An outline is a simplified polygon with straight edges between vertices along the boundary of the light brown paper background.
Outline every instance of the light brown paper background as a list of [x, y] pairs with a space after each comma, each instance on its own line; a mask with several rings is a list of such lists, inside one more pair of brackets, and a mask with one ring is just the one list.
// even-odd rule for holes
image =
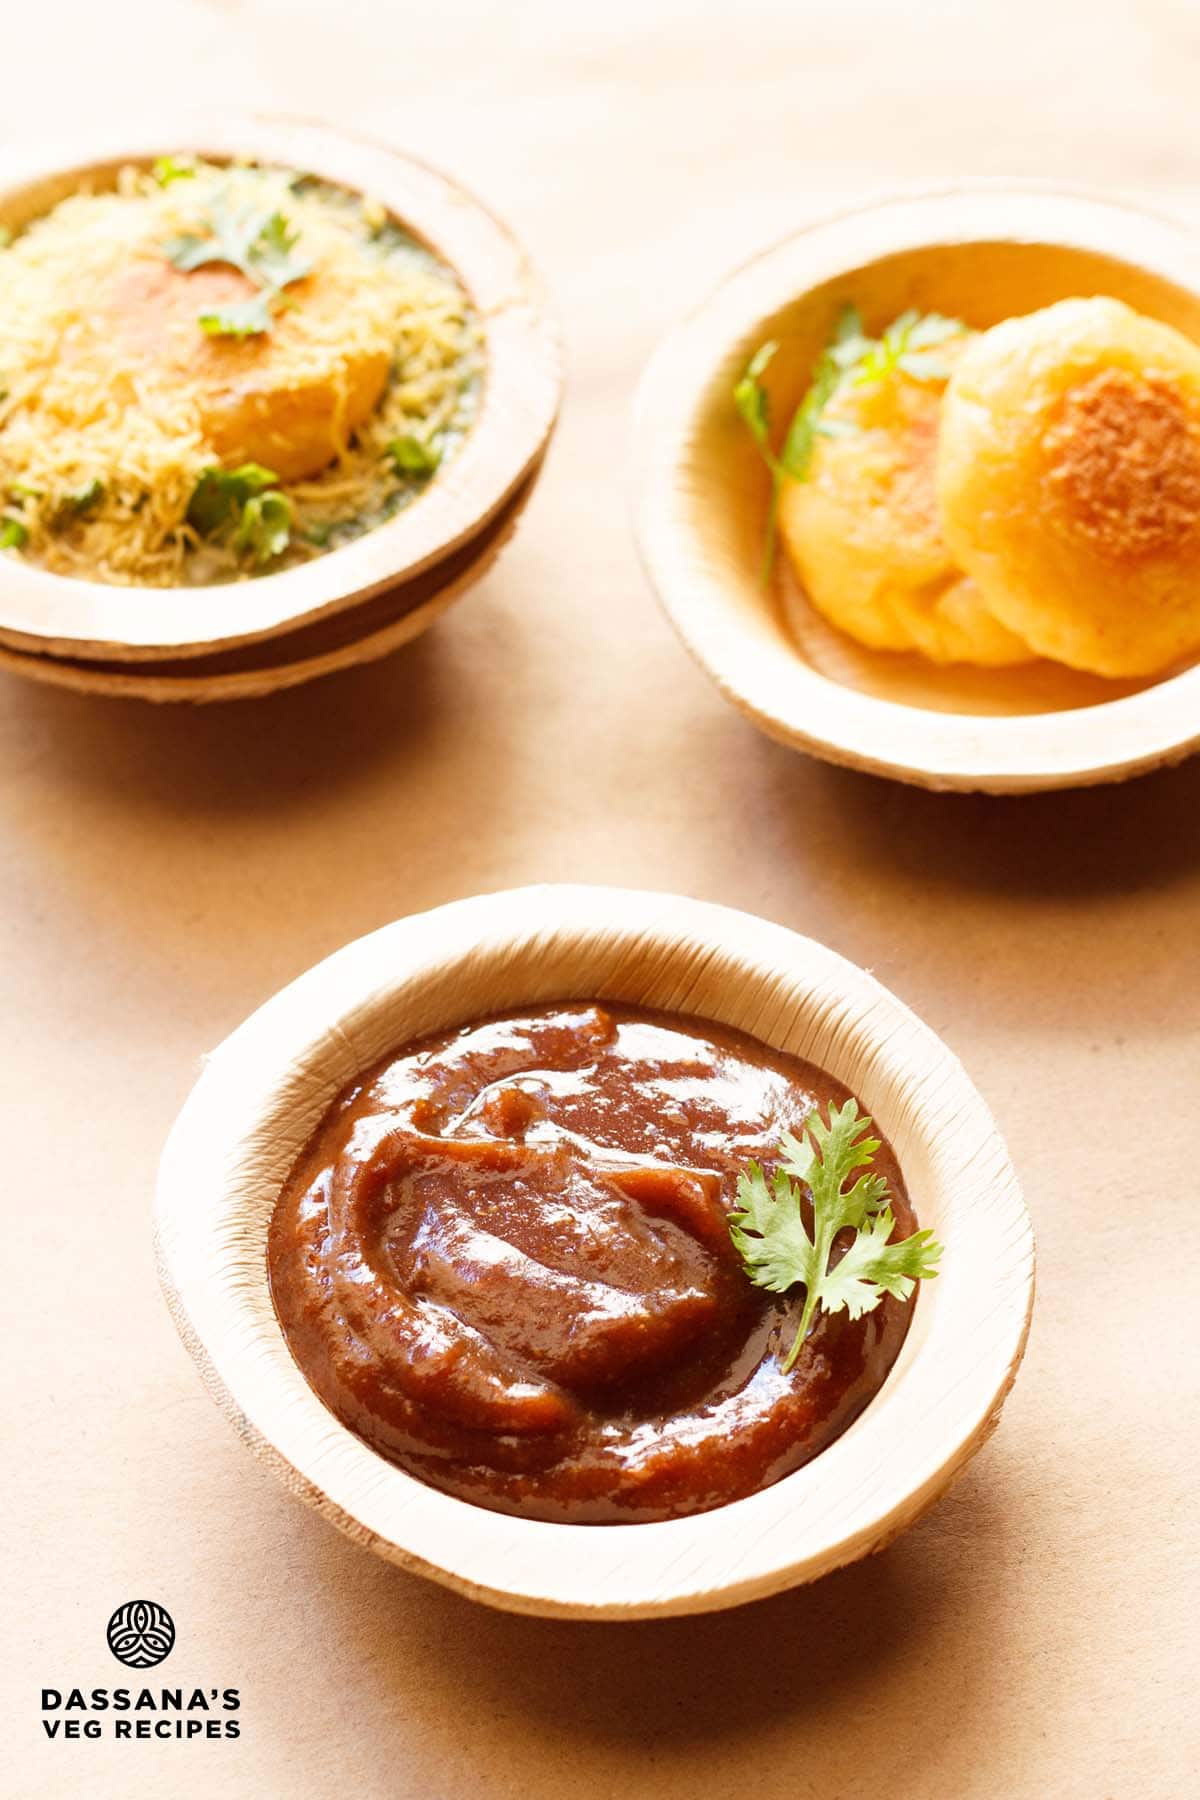
[[[702, 1795], [1179, 1800], [1198, 1789], [1196, 1100], [1200, 1011], [1200, 763], [1114, 790], [1011, 801], [931, 796], [824, 768], [766, 742], [724, 705], [675, 644], [634, 561], [622, 484], [630, 390], [658, 333], [723, 271], [821, 206], [894, 180], [998, 172], [1058, 176], [1185, 198], [1200, 185], [1200, 16], [1182, 3], [779, 4], [382, 4], [377, 0], [121, 0], [104, 8], [47, 0], [8, 22], [0, 143], [169, 100], [246, 102], [340, 117], [420, 150], [484, 194], [521, 231], [558, 293], [571, 352], [568, 406], [539, 491], [501, 564], [443, 625], [393, 662], [267, 702], [193, 714], [82, 700], [0, 679], [0, 992], [3, 1006], [5, 1587], [1, 1789], [15, 1795], [419, 1800]], [[884, 1556], [818, 1585], [726, 1616], [623, 1627], [550, 1624], [492, 1614], [375, 1561], [290, 1500], [244, 1451], [203, 1393], [154, 1283], [146, 1215], [158, 1149], [201, 1057], [256, 1004], [318, 957], [393, 916], [474, 891], [545, 878], [616, 880], [723, 900], [808, 931], [878, 972], [962, 1054], [1006, 1131], [1040, 1235], [1040, 1290], [1029, 1355], [999, 1432], [943, 1505]], [[165, 1602], [179, 1626], [169, 1684], [241, 1687], [238, 1743], [47, 1743], [38, 1689], [120, 1681], [102, 1634], [113, 1606], [142, 1594]]]

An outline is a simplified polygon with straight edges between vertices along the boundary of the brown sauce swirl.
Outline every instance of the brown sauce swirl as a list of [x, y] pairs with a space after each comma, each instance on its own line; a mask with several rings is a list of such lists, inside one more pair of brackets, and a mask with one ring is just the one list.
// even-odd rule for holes
[[[299, 1367], [332, 1412], [383, 1455], [436, 1488], [492, 1509], [547, 1520], [606, 1523], [663, 1519], [705, 1510], [764, 1488], [810, 1459], [850, 1424], [881, 1386], [908, 1329], [913, 1303], [888, 1298], [860, 1320], [820, 1314], [792, 1371], [782, 1374], [804, 1297], [767, 1295], [750, 1283], [727, 1231], [738, 1175], [752, 1159], [773, 1165], [780, 1136], [848, 1094], [823, 1072], [710, 1022], [576, 1003], [531, 1011], [428, 1039], [389, 1058], [336, 1101], [285, 1183], [271, 1223], [267, 1258], [275, 1307]], [[875, 1162], [890, 1184], [899, 1237], [916, 1227], [895, 1160], [886, 1142]]]

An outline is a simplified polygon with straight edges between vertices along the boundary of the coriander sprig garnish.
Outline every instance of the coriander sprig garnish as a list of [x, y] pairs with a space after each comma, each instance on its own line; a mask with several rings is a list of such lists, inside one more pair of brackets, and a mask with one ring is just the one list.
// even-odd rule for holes
[[253, 462], [231, 470], [212, 468], [201, 473], [187, 510], [187, 523], [202, 537], [230, 543], [235, 551], [248, 557], [259, 566], [282, 554], [290, 542], [293, 514], [291, 500], [276, 487], [278, 477], [273, 471]]
[[950, 372], [929, 354], [940, 344], [966, 330], [962, 322], [933, 313], [903, 312], [876, 340], [865, 334], [858, 309], [848, 303], [840, 309], [830, 338], [815, 367], [810, 384], [793, 415], [778, 455], [771, 447], [771, 399], [761, 379], [780, 346], [772, 340], [759, 347], [734, 389], [734, 402], [771, 472], [772, 484], [763, 570], [764, 582], [769, 576], [773, 559], [778, 506], [783, 479], [806, 480], [818, 437], [850, 434], [857, 429], [851, 421], [826, 416], [831, 401], [846, 388], [877, 384], [899, 372], [919, 381], [944, 381]]
[[961, 321], [934, 313], [923, 315], [913, 309], [903, 313], [887, 327], [879, 341], [864, 340], [867, 346], [865, 355], [851, 372], [853, 385], [862, 385], [882, 380], [899, 371], [918, 381], [946, 381], [951, 370], [928, 353], [952, 337], [962, 335], [966, 328]]
[[187, 232], [163, 244], [163, 252], [174, 267], [186, 273], [215, 263], [235, 267], [261, 290], [246, 300], [209, 310], [197, 316], [201, 328], [211, 335], [246, 337], [271, 330], [274, 309], [284, 304], [283, 289], [311, 274], [311, 265], [293, 255], [299, 236], [279, 210], [247, 208], [234, 213], [221, 197], [214, 199], [202, 221], [203, 233]]
[[[840, 1107], [830, 1106], [828, 1124], [815, 1112], [799, 1134], [786, 1134], [779, 1147], [780, 1162], [770, 1180], [754, 1161], [737, 1181], [737, 1207], [730, 1217], [730, 1234], [753, 1283], [780, 1294], [802, 1283], [807, 1291], [797, 1334], [782, 1367], [787, 1374], [799, 1355], [818, 1305], [831, 1314], [845, 1309], [853, 1320], [874, 1309], [887, 1293], [908, 1300], [916, 1281], [933, 1277], [943, 1249], [925, 1228], [896, 1243], [889, 1241], [896, 1225], [885, 1178], [877, 1173], [862, 1173], [847, 1187], [858, 1170], [869, 1170], [881, 1140], [862, 1135], [873, 1123], [850, 1098]], [[857, 1235], [832, 1267], [829, 1260], [839, 1233], [848, 1228]], [[811, 1200], [813, 1225], [811, 1236], [801, 1208], [805, 1191]]]

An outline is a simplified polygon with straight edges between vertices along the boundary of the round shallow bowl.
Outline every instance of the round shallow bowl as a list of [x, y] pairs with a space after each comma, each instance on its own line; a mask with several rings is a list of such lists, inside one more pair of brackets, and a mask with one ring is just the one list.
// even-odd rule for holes
[[0, 224], [17, 228], [87, 182], [104, 187], [124, 163], [144, 164], [172, 150], [224, 160], [240, 157], [300, 169], [375, 199], [455, 271], [480, 316], [484, 335], [484, 372], [478, 416], [461, 446], [420, 497], [387, 522], [352, 543], [295, 568], [231, 583], [176, 589], [121, 587], [50, 574], [12, 556], [0, 557], [0, 641], [22, 652], [123, 662], [210, 655], [322, 620], [423, 572], [481, 533], [538, 467], [555, 421], [562, 387], [561, 343], [543, 288], [520, 245], [493, 215], [455, 183], [407, 155], [338, 130], [278, 120], [226, 116], [151, 124], [104, 141], [0, 157]]
[[908, 307], [949, 313], [980, 329], [1070, 296], [1112, 295], [1200, 340], [1200, 241], [1191, 229], [1136, 206], [1039, 187], [968, 185], [889, 200], [813, 225], [737, 271], [666, 338], [645, 373], [637, 401], [633, 456], [635, 525], [646, 570], [683, 642], [732, 702], [773, 737], [822, 758], [932, 788], [1017, 792], [1117, 780], [1181, 758], [1200, 745], [1200, 667], [1154, 682], [1112, 683], [1043, 661], [1012, 671], [938, 667], [917, 656], [866, 650], [824, 622], [807, 603], [780, 554], [769, 586], [761, 578], [770, 485], [765, 468], [732, 404], [732, 388], [757, 346], [772, 338], [781, 344], [769, 378], [777, 427], [791, 415], [842, 303], [853, 300], [875, 332]]
[[259, 697], [391, 655], [426, 629], [488, 572], [512, 535], [534, 483], [536, 470], [496, 517], [475, 538], [411, 580], [313, 624], [262, 641], [210, 654], [151, 662], [69, 658], [23, 651], [0, 644], [0, 672], [90, 695], [197, 704]]
[[[883, 1546], [936, 1500], [991, 1431], [1020, 1362], [1032, 1307], [1034, 1255], [1030, 1224], [1003, 1144], [984, 1103], [951, 1052], [874, 978], [808, 939], [741, 913], [688, 899], [614, 889], [548, 886], [471, 899], [386, 926], [322, 962], [265, 1005], [215, 1052], [175, 1125], [163, 1156], [156, 1198], [156, 1248], [168, 1306], [213, 1395], [244, 1438], [292, 1490], [361, 1544], [465, 1594], [514, 1611], [573, 1617], [636, 1617], [724, 1608], [814, 1578]], [[722, 1022], [818, 1064], [852, 1088], [892, 1141], [920, 1218], [946, 1245], [940, 1277], [923, 1285], [904, 1347], [883, 1388], [848, 1431], [805, 1467], [757, 1495], [685, 1520], [617, 1526], [556, 1525], [500, 1515], [435, 1491], [382, 1459], [324, 1408], [293, 1361], [269, 1297], [265, 1239], [280, 1185], [336, 1093], [383, 1055], [416, 1036], [524, 1005], [585, 996], [683, 1012]]]

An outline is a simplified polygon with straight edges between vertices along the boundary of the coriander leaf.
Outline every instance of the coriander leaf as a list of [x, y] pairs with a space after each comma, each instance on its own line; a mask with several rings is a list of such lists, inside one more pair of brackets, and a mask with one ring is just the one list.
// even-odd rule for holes
[[5, 225], [0, 225], [0, 249], [7, 248], [13, 240], [13, 232], [11, 228]]
[[268, 332], [271, 328], [272, 318], [269, 300], [265, 294], [259, 293], [245, 300], [232, 302], [196, 315], [201, 328], [207, 335], [243, 338]]
[[785, 1292], [809, 1271], [815, 1280], [814, 1249], [787, 1176], [778, 1170], [770, 1182], [759, 1163], [751, 1161], [745, 1173], [738, 1176], [736, 1209], [730, 1216], [730, 1233], [754, 1283], [775, 1292]]
[[[933, 1276], [943, 1250], [924, 1229], [895, 1244], [888, 1243], [895, 1225], [884, 1177], [868, 1172], [881, 1140], [865, 1135], [872, 1122], [851, 1099], [830, 1108], [828, 1123], [814, 1113], [798, 1137], [788, 1133], [779, 1147], [780, 1163], [769, 1182], [756, 1162], [738, 1180], [736, 1209], [730, 1215], [730, 1235], [754, 1284], [779, 1293], [803, 1283], [807, 1293], [797, 1334], [782, 1368], [786, 1374], [795, 1364], [818, 1306], [831, 1313], [846, 1309], [854, 1319], [877, 1306], [887, 1292], [907, 1299], [916, 1280]], [[850, 1228], [857, 1235], [832, 1269], [829, 1260], [839, 1233]], [[805, 1189], [812, 1206], [812, 1231], [806, 1224], [802, 1205]]]
[[[94, 478], [81, 489], [63, 495], [54, 507], [49, 523], [52, 529], [61, 529], [93, 508], [102, 498], [105, 490], [103, 481]], [[34, 490], [29, 490], [32, 498]]]
[[155, 160], [152, 166], [153, 177], [160, 187], [166, 187], [176, 181], [195, 177], [197, 171], [195, 162], [192, 158], [165, 155]]
[[801, 480], [806, 477], [818, 435], [845, 435], [857, 429], [848, 421], [829, 421], [824, 418], [826, 408], [870, 349], [871, 340], [864, 335], [861, 317], [856, 307], [848, 303], [839, 310], [831, 339], [818, 362], [809, 386], [791, 421], [781, 455], [782, 468], [792, 479]]
[[940, 1247], [934, 1244], [931, 1230], [922, 1230], [897, 1243], [888, 1243], [896, 1223], [890, 1207], [871, 1215], [841, 1259], [825, 1274], [820, 1302], [828, 1312], [845, 1308], [853, 1320], [876, 1307], [883, 1292], [906, 1301], [913, 1291], [917, 1279], [935, 1272], [929, 1266], [940, 1254]]
[[251, 249], [268, 216], [262, 209], [244, 208], [239, 212], [232, 211], [226, 195], [218, 195], [211, 201], [207, 215], [201, 222], [210, 234], [206, 241], [207, 261], [227, 262], [253, 279], [249, 265]]
[[849, 304], [840, 310], [831, 341], [818, 363], [810, 387], [793, 416], [780, 454], [777, 458], [770, 445], [770, 398], [760, 379], [779, 349], [776, 341], [765, 342], [752, 357], [733, 391], [734, 403], [771, 472], [772, 483], [762, 569], [762, 581], [768, 581], [773, 563], [777, 516], [783, 476], [803, 479], [824, 409], [844, 379], [844, 368], [859, 356], [863, 340], [860, 314]]
[[846, 369], [854, 366], [870, 342], [864, 331], [860, 311], [851, 303], [844, 303], [836, 317], [829, 353], [840, 368]]
[[777, 351], [778, 343], [769, 340], [754, 354], [733, 390], [735, 406], [751, 434], [771, 474], [771, 487], [766, 538], [761, 573], [764, 584], [768, 581], [773, 560], [777, 517], [783, 471], [770, 446], [769, 435], [771, 419], [769, 394], [760, 379]]
[[[868, 1167], [881, 1146], [881, 1139], [860, 1135], [872, 1124], [868, 1117], [858, 1114], [856, 1102], [851, 1098], [841, 1108], [831, 1107], [828, 1125], [816, 1114], [806, 1124], [801, 1137], [785, 1133], [780, 1148], [782, 1169], [811, 1188], [819, 1182], [833, 1195], [838, 1195], [849, 1176], [858, 1168]], [[882, 1190], [884, 1184], [881, 1177], [872, 1177]], [[860, 1223], [846, 1218], [843, 1223]]]
[[778, 466], [769, 446], [770, 410], [769, 395], [759, 380], [778, 350], [778, 342], [768, 341], [761, 346], [751, 359], [733, 391], [735, 404], [770, 468], [775, 472]]
[[947, 380], [949, 371], [927, 352], [966, 329], [959, 321], [936, 314], [902, 313], [876, 341], [865, 334], [861, 317], [855, 306], [846, 303], [840, 310], [830, 339], [817, 362], [809, 386], [793, 414], [778, 456], [770, 447], [770, 400], [760, 378], [779, 348], [774, 340], [761, 345], [733, 389], [734, 402], [771, 472], [772, 486], [762, 572], [764, 583], [769, 577], [773, 559], [776, 523], [782, 480], [806, 480], [818, 437], [849, 436], [860, 429], [852, 420], [826, 417], [828, 406], [845, 387], [873, 384], [898, 371], [920, 381]]
[[934, 313], [930, 313], [916, 318], [908, 333], [908, 347], [910, 351], [924, 350], [963, 334], [966, 329], [960, 320]]
[[426, 479], [435, 473], [440, 463], [442, 454], [440, 447], [427, 443], [417, 435], [407, 434], [391, 440], [386, 447], [386, 453], [392, 460], [397, 471]]
[[271, 289], [279, 290], [311, 273], [311, 265], [293, 257], [291, 253], [299, 239], [299, 232], [291, 228], [283, 214], [277, 210], [267, 217], [250, 245], [248, 258], [258, 279]]
[[822, 428], [824, 411], [845, 380], [846, 373], [859, 361], [868, 342], [863, 336], [860, 316], [856, 308], [845, 304], [838, 315], [832, 339], [819, 360], [809, 387], [794, 415], [786, 435], [780, 459], [785, 472], [794, 479], [804, 479], [815, 445], [815, 439]]
[[5, 516], [0, 519], [0, 549], [22, 549], [28, 540], [28, 530], [24, 523], [13, 517]]
[[167, 241], [162, 247], [165, 257], [180, 271], [189, 273], [206, 266], [220, 264], [233, 266], [263, 291], [249, 299], [199, 314], [199, 324], [210, 335], [254, 336], [272, 329], [272, 303], [282, 304], [283, 289], [311, 274], [311, 265], [292, 255], [298, 236], [281, 212], [249, 209], [234, 213], [223, 198], [214, 199], [202, 223], [207, 233], [188, 232]]
[[256, 564], [262, 564], [283, 553], [290, 541], [293, 514], [291, 501], [275, 487], [278, 478], [274, 472], [256, 463], [246, 463], [233, 470], [209, 469], [200, 476], [188, 507], [187, 521], [201, 536], [228, 541], [238, 554], [249, 553]]
[[232, 540], [234, 549], [239, 552], [251, 552], [254, 563], [262, 564], [280, 555], [288, 547], [293, 516], [291, 501], [282, 492], [270, 491], [250, 498], [244, 505], [240, 522]]
[[183, 272], [189, 272], [206, 264], [227, 260], [220, 253], [215, 239], [191, 233], [185, 233], [164, 242], [162, 246], [163, 253], [172, 265]]
[[234, 528], [240, 523], [242, 511], [247, 500], [276, 486], [278, 478], [274, 472], [256, 463], [249, 462], [231, 470], [212, 468], [204, 471], [199, 478], [188, 506], [187, 521], [201, 536], [212, 537]]
[[64, 503], [74, 515], [82, 514], [98, 504], [104, 494], [104, 484], [99, 478], [94, 478], [81, 489], [67, 496]]
[[948, 373], [945, 366], [929, 359], [925, 353], [964, 331], [961, 322], [936, 314], [922, 315], [911, 309], [903, 313], [886, 328], [881, 339], [874, 343], [868, 342], [865, 352], [854, 373], [854, 385], [861, 385], [882, 381], [900, 370], [916, 380], [945, 380]]

